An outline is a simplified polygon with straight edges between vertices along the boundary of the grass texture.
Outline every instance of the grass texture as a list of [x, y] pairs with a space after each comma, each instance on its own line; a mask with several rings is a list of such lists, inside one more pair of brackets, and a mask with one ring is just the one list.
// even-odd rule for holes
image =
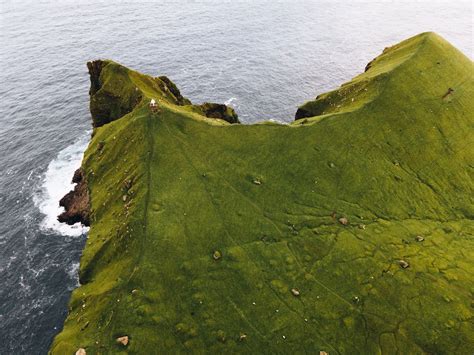
[[[368, 70], [344, 85], [300, 106], [295, 123], [239, 125], [203, 116], [201, 107], [164, 89], [169, 79], [151, 78], [107, 60], [100, 74], [101, 87], [91, 97], [96, 115], [107, 114], [106, 124], [95, 129], [82, 165], [87, 176], [91, 197], [91, 228], [80, 266], [81, 286], [73, 292], [65, 325], [51, 346], [51, 354], [72, 354], [81, 347], [89, 354], [161, 354], [200, 353], [293, 354], [326, 352], [332, 354], [472, 354], [474, 350], [474, 85], [472, 61], [434, 33], [423, 33], [384, 50], [369, 66]], [[117, 342], [116, 337], [129, 336], [128, 346]], [[150, 99], [158, 100], [158, 110], [149, 109]]]

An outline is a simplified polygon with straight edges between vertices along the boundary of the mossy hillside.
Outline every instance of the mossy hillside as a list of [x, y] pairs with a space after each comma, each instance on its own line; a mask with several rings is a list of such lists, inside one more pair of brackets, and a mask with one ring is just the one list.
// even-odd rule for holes
[[[468, 136], [474, 121], [472, 63], [438, 36], [426, 33], [404, 42], [411, 47], [410, 55], [395, 56], [396, 51], [388, 51], [367, 72], [384, 71], [386, 76], [371, 99], [353, 109], [298, 121], [293, 125], [233, 125], [204, 117], [189, 105], [180, 106], [162, 99], [158, 113], [151, 112], [147, 103], [159, 93], [140, 75], [142, 99], [130, 114], [96, 129], [83, 162], [92, 196], [92, 226], [81, 262], [81, 287], [73, 292], [65, 327], [52, 344], [51, 353], [72, 353], [82, 346], [89, 353], [147, 353], [220, 352], [243, 353], [300, 353], [324, 350], [332, 354], [452, 353], [467, 354], [474, 350], [472, 297], [474, 290], [474, 225], [472, 221], [473, 153]], [[124, 335], [131, 337], [127, 347], [116, 343], [114, 338]], [[400, 268], [400, 259], [409, 263], [408, 269]], [[339, 217], [347, 217], [349, 225], [340, 224]], [[291, 288], [298, 288], [300, 296], [293, 295]], [[450, 86], [455, 91], [442, 98]], [[212, 256], [216, 250], [222, 256], [217, 260]]]
[[193, 105], [190, 100], [182, 96], [176, 85], [166, 76], [151, 77], [129, 69], [109, 60], [98, 60], [87, 64], [91, 75], [90, 106], [94, 127], [98, 127], [115, 120], [129, 113], [141, 103], [143, 98], [148, 103], [151, 97], [159, 103], [169, 103], [175, 105], [184, 106], [186, 110], [213, 118], [219, 118], [231, 123], [239, 123], [238, 116], [232, 108], [222, 104], [206, 103], [199, 105]]

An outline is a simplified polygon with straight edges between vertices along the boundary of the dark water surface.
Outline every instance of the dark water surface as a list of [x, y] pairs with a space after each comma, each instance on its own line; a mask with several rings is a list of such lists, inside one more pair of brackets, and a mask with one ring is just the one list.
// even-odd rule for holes
[[422, 31], [436, 31], [473, 58], [472, 4], [461, 1], [313, 1], [301, 2], [249, 1], [163, 2], [89, 1], [0, 1], [0, 354], [41, 354], [46, 352], [55, 334], [60, 330], [67, 311], [67, 302], [71, 291], [77, 284], [77, 271], [80, 254], [86, 238], [86, 230], [79, 226], [67, 227], [56, 222], [58, 199], [71, 188], [69, 182], [80, 161], [90, 133], [90, 119], [88, 111], [88, 77], [85, 64], [90, 59], [109, 58], [148, 74], [169, 76], [193, 102], [211, 101], [227, 103], [235, 107], [242, 121], [249, 123], [266, 119], [291, 122], [298, 105], [320, 93], [336, 87], [362, 71], [365, 65], [385, 47]]

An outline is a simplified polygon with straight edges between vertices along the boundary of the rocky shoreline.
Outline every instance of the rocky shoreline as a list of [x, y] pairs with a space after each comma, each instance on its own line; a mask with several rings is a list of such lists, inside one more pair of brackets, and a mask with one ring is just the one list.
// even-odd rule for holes
[[59, 205], [65, 208], [65, 211], [58, 216], [58, 221], [72, 225], [76, 223], [81, 223], [86, 226], [90, 226], [90, 199], [87, 181], [82, 168], [80, 168], [75, 171], [72, 182], [76, 184], [75, 189], [69, 192], [59, 201]]

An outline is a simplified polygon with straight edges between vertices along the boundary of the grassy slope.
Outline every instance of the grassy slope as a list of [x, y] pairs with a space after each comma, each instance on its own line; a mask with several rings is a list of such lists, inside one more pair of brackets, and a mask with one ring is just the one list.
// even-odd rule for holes
[[[331, 354], [470, 353], [474, 351], [473, 303], [474, 285], [473, 130], [473, 63], [437, 35], [426, 33], [403, 42], [379, 57], [368, 71], [337, 90], [302, 106], [309, 117], [289, 125], [232, 125], [200, 116], [192, 106], [177, 106], [163, 99], [160, 113], [152, 114], [146, 105], [151, 97], [160, 97], [164, 93], [148, 84], [146, 77], [128, 70], [128, 79], [144, 93], [142, 102], [129, 114], [96, 130], [83, 162], [89, 181], [92, 199], [92, 227], [81, 262], [81, 286], [73, 292], [65, 327], [52, 344], [51, 353], [68, 354], [83, 346], [89, 354], [118, 352], [143, 354], [192, 352], [299, 353], [325, 350]], [[111, 62], [102, 70], [101, 79], [113, 81], [114, 71], [121, 66]], [[131, 338], [127, 347], [116, 344], [115, 337], [125, 335]], [[345, 227], [336, 221], [341, 215], [351, 222]], [[403, 270], [397, 262], [405, 259], [411, 266]], [[218, 249], [223, 257], [216, 262], [211, 255]], [[292, 287], [300, 289], [300, 298], [291, 294]], [[134, 180], [128, 193], [123, 181]], [[417, 234], [425, 237], [424, 242], [415, 242]], [[450, 86], [455, 92], [442, 99]], [[246, 340], [239, 341], [240, 333], [248, 334]]]

